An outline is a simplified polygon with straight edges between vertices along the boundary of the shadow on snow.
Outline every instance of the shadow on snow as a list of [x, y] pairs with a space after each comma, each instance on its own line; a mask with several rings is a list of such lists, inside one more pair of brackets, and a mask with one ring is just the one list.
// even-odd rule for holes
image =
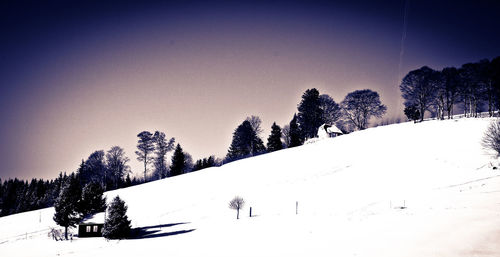
[[162, 224], [153, 226], [149, 226], [134, 228], [132, 231], [131, 238], [129, 239], [141, 239], [154, 238], [171, 236], [188, 233], [194, 231], [195, 229], [184, 230], [180, 230], [167, 232], [162, 232], [162, 229], [165, 228], [181, 225], [185, 224], [189, 224], [189, 222], [184, 222], [182, 223], [178, 223]]

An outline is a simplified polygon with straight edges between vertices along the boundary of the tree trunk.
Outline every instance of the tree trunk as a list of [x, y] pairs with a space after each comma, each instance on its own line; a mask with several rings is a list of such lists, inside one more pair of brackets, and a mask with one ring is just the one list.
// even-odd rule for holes
[[144, 167], [144, 181], [146, 184], [146, 174], [147, 166], [146, 159], [147, 161], [147, 157], [145, 154]]
[[237, 219], [239, 219], [239, 209], [237, 209]]
[[66, 225], [65, 230], [65, 239], [68, 240], [68, 228]]

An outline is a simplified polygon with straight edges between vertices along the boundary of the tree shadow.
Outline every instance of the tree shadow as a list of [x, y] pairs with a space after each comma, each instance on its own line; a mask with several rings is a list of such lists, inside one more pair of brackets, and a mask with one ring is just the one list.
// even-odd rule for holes
[[194, 231], [196, 229], [182, 230], [166, 232], [161, 232], [163, 227], [164, 228], [176, 226], [178, 225], [189, 224], [189, 222], [184, 222], [182, 223], [178, 223], [162, 224], [153, 226], [149, 226], [134, 228], [132, 231], [130, 239], [143, 239], [154, 238], [170, 236], [187, 233]]

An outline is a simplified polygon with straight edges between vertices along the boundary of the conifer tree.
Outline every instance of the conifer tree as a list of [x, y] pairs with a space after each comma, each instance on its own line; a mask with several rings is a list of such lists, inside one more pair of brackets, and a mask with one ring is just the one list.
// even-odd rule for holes
[[71, 174], [65, 181], [60, 193], [54, 205], [55, 213], [53, 219], [57, 224], [65, 228], [65, 237], [67, 240], [68, 227], [76, 225], [80, 218], [77, 208], [81, 193], [79, 183], [74, 174]]
[[121, 239], [126, 238], [130, 235], [131, 223], [126, 214], [127, 208], [124, 201], [119, 198], [119, 196], [116, 196], [111, 203], [107, 211], [107, 218], [106, 218], [103, 230], [103, 236], [108, 239]]
[[295, 113], [289, 125], [289, 131], [290, 143], [289, 147], [293, 147], [302, 145], [303, 142], [300, 129], [297, 122], [297, 116]]
[[264, 152], [265, 148], [264, 144], [260, 138], [258, 137], [251, 124], [247, 119], [238, 126], [233, 134], [233, 138], [226, 157], [229, 160], [235, 160], [258, 154]]
[[173, 176], [180, 175], [183, 173], [185, 166], [185, 155], [184, 155], [182, 147], [178, 143], [172, 157], [172, 162], [170, 170], [170, 176]]
[[267, 148], [268, 152], [271, 152], [281, 150], [283, 147], [283, 145], [281, 141], [282, 134], [281, 132], [281, 128], [274, 122], [271, 128], [271, 133], [269, 137], [268, 136]]
[[324, 123], [323, 118], [323, 111], [321, 108], [321, 103], [318, 90], [314, 88], [305, 91], [302, 96], [302, 100], [298, 106], [298, 112], [297, 121], [299, 125], [302, 132], [302, 136], [306, 138], [312, 138], [316, 136], [318, 128]]
[[78, 210], [82, 215], [84, 217], [90, 214], [94, 214], [95, 213], [104, 211], [106, 207], [106, 200], [103, 196], [104, 191], [99, 183], [92, 182], [86, 185], [85, 185], [82, 191], [81, 198], [78, 205]]

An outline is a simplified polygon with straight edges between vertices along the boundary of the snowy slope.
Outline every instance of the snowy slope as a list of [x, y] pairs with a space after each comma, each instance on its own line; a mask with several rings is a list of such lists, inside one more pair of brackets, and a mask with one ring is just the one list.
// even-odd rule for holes
[[[406, 123], [374, 128], [298, 147], [235, 162], [222, 166], [107, 193], [108, 200], [117, 195], [124, 199], [129, 207], [128, 214], [134, 227], [150, 227], [145, 238], [117, 241], [107, 241], [101, 238], [76, 239], [71, 242], [55, 242], [46, 237], [47, 229], [56, 225], [52, 222], [53, 208], [0, 218], [0, 256], [100, 256], [116, 253], [126, 256], [146, 255], [151, 256], [484, 256], [500, 256], [500, 172], [492, 169], [493, 159], [480, 147], [480, 140], [491, 119], [460, 119], [448, 121], [430, 121], [419, 124]], [[235, 211], [228, 209], [228, 202], [236, 195], [243, 197], [247, 204], [237, 220]], [[247, 217], [251, 205], [254, 218]], [[295, 209], [298, 201], [298, 215]]]

